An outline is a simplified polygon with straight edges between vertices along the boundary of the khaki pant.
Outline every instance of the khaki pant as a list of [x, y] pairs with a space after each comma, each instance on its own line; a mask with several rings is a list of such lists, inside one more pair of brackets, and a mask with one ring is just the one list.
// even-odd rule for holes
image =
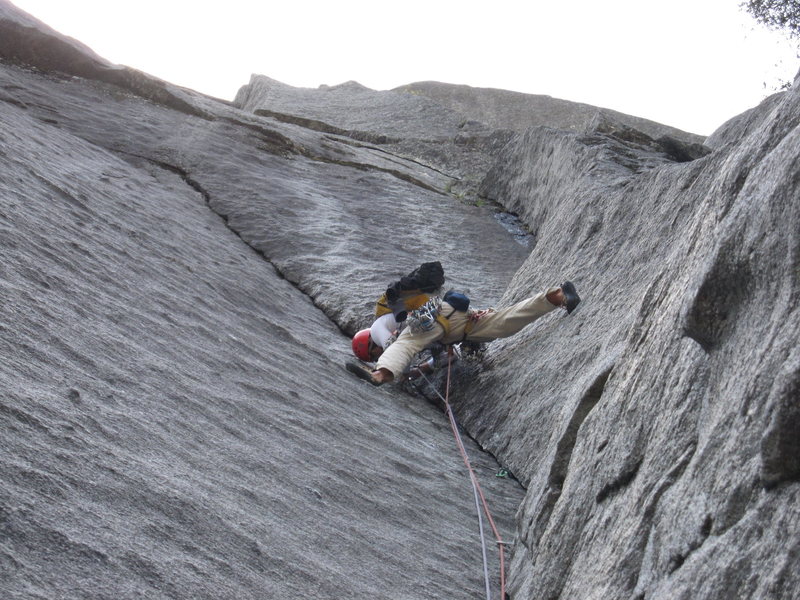
[[[412, 332], [410, 328], [404, 329], [398, 338], [379, 358], [376, 368], [386, 368], [397, 378], [407, 369], [416, 354], [436, 342], [448, 344], [464, 341], [464, 330], [469, 320], [468, 313], [455, 311], [447, 302], [442, 301], [441, 314], [448, 318], [450, 326], [449, 333], [445, 335], [444, 328], [437, 322], [431, 331]], [[473, 326], [466, 338], [467, 341], [486, 342], [510, 336], [520, 331], [527, 325], [557, 308], [546, 299], [547, 294], [559, 288], [551, 288], [545, 292], [524, 300], [509, 307], [498, 309], [489, 309]]]

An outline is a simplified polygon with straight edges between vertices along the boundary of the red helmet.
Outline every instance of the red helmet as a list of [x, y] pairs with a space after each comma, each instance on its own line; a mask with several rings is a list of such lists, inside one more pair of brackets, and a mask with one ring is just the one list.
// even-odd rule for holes
[[369, 363], [372, 360], [370, 354], [370, 343], [371, 341], [369, 329], [364, 329], [355, 334], [352, 340], [352, 350], [355, 356], [361, 360]]

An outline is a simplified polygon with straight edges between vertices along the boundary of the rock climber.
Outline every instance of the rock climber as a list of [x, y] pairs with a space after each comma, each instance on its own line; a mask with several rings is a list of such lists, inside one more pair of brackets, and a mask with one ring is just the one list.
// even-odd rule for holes
[[505, 308], [476, 311], [470, 310], [446, 295], [444, 299], [436, 297], [410, 314], [401, 332], [397, 335], [398, 324], [390, 313], [379, 317], [370, 328], [359, 331], [352, 340], [352, 348], [355, 355], [364, 362], [376, 362], [374, 369], [367, 369], [360, 365], [348, 364], [348, 369], [376, 386], [401, 379], [416, 354], [438, 342], [446, 345], [464, 342], [487, 342], [511, 336], [539, 318], [558, 308], [565, 308], [570, 315], [581, 301], [573, 283], [567, 280], [559, 287], [550, 289]]

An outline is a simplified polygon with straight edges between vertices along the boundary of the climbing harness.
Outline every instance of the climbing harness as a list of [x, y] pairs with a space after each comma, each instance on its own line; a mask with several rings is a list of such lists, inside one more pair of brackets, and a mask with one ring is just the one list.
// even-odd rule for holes
[[[426, 332], [431, 331], [437, 322], [442, 328], [446, 338], [449, 334], [451, 328], [449, 318], [460, 309], [455, 308], [447, 315], [442, 314], [442, 300], [437, 295], [418, 308], [408, 313], [407, 321], [407, 325], [414, 333]], [[490, 312], [489, 310], [477, 311], [466, 310], [461, 312], [467, 312], [467, 321], [464, 327], [464, 331], [461, 342], [465, 341], [479, 320], [484, 316]]]
[[444, 397], [423, 372], [422, 376], [443, 402], [456, 442], [463, 460], [469, 472], [474, 494], [482, 549], [483, 566], [486, 595], [487, 600], [491, 600], [491, 591], [486, 544], [482, 511], [485, 514], [495, 537], [499, 552], [500, 572], [500, 600], [505, 599], [505, 576], [504, 549], [505, 543], [502, 539], [489, 510], [489, 507], [468, 456], [462, 439], [459, 432], [457, 423], [449, 401], [452, 359], [453, 348], [451, 344], [448, 348], [448, 365], [445, 396]]

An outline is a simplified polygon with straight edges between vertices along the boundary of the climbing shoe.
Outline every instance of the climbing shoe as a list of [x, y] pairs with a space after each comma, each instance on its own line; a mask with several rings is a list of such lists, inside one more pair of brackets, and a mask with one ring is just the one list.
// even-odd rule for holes
[[580, 298], [573, 283], [569, 281], [567, 281], [562, 284], [561, 289], [565, 299], [565, 303], [564, 305], [568, 313], [571, 314], [580, 302]]
[[360, 362], [348, 361], [345, 365], [346, 369], [360, 378], [375, 386], [383, 385], [379, 382], [375, 381], [372, 377], [372, 370], [366, 365]]

